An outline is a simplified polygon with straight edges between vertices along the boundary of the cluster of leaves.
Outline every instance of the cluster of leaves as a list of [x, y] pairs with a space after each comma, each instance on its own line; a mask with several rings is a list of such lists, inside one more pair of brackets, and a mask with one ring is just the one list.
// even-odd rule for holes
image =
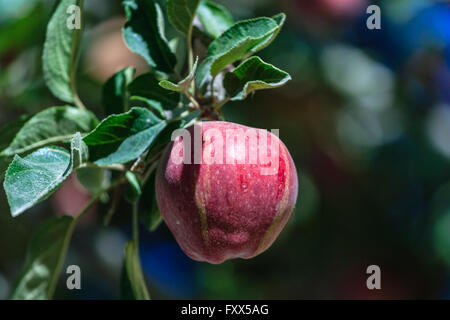
[[[101, 121], [85, 107], [77, 93], [76, 72], [83, 29], [71, 29], [66, 26], [68, 17], [67, 8], [73, 4], [83, 8], [83, 0], [60, 0], [49, 22], [43, 53], [43, 71], [46, 84], [55, 96], [69, 105], [48, 108], [34, 115], [27, 116], [0, 130], [3, 150], [0, 157], [12, 160], [5, 174], [4, 187], [13, 217], [17, 216], [50, 196], [75, 172], [80, 183], [92, 193], [92, 201], [74, 218], [67, 216], [49, 219], [40, 226], [31, 239], [24, 267], [15, 285], [11, 298], [26, 299], [47, 299], [52, 297], [74, 228], [79, 220], [102, 195], [127, 185], [126, 199], [133, 206], [133, 239], [126, 245], [121, 284], [122, 298], [149, 299], [139, 261], [138, 246], [138, 217], [150, 232], [155, 229], [161, 221], [154, 195], [155, 170], [162, 151], [169, 142], [171, 133], [174, 129], [186, 127], [201, 119], [220, 119], [222, 115], [220, 109], [229, 100], [241, 100], [256, 90], [281, 86], [291, 78], [288, 74], [252, 55], [272, 43], [285, 21], [285, 14], [236, 22], [224, 7], [208, 0], [166, 0], [167, 16], [155, 0], [123, 0], [127, 20], [122, 33], [129, 49], [142, 56], [151, 67], [151, 72], [135, 77], [135, 70], [130, 67], [119, 71], [105, 83], [103, 90], [103, 103], [106, 117]], [[180, 37], [169, 41], [165, 37], [165, 16], [180, 33]], [[186, 41], [187, 59], [181, 59], [176, 53], [181, 41]], [[111, 214], [117, 200], [113, 198]], [[196, 52], [207, 52], [201, 58]], [[204, 46], [203, 51], [195, 46]]]

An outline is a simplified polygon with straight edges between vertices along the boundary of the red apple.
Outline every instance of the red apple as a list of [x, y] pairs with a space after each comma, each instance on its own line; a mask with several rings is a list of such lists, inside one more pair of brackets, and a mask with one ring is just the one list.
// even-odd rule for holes
[[187, 135], [178, 136], [167, 148], [161, 159], [156, 180], [156, 190], [157, 202], [163, 218], [183, 251], [194, 260], [218, 263], [234, 258], [251, 258], [266, 250], [272, 244], [287, 222], [294, 208], [298, 191], [298, 181], [295, 165], [285, 145], [273, 134], [266, 131], [228, 122], [200, 122], [186, 130]]

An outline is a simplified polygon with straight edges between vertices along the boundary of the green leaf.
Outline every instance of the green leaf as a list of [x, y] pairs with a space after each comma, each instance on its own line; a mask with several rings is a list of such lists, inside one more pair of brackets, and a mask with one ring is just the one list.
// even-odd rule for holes
[[263, 42], [258, 45], [254, 48], [253, 47], [252, 53], [258, 52], [259, 51], [263, 49], [272, 43], [278, 35], [285, 22], [286, 18], [286, 16], [284, 13], [280, 13], [272, 17], [273, 21], [274, 19], [278, 25], [278, 28]]
[[267, 89], [279, 87], [283, 85], [292, 78], [289, 74], [277, 68], [270, 64], [266, 63], [256, 56], [248, 59], [239, 65], [236, 69], [231, 72], [226, 74], [223, 83], [224, 86], [232, 100], [241, 100], [246, 99], [247, 95], [257, 90]]
[[136, 242], [131, 241], [126, 244], [125, 251], [125, 255], [124, 264], [122, 270], [121, 278], [120, 293], [121, 299], [128, 300], [149, 300], [150, 296], [147, 290], [145, 283], [145, 279], [141, 268], [139, 256], [138, 251], [138, 246]]
[[[0, 129], [0, 151], [8, 146], [25, 123], [29, 120], [30, 116], [24, 115], [18, 119], [7, 124]], [[6, 156], [0, 153], [0, 180], [2, 180], [10, 162], [12, 161], [12, 156]]]
[[165, 89], [172, 91], [181, 92], [186, 92], [189, 88], [191, 84], [194, 79], [197, 68], [198, 62], [198, 56], [190, 73], [187, 77], [180, 81], [176, 84], [172, 82], [167, 80], [163, 80], [159, 82], [159, 85]]
[[7, 170], [4, 183], [4, 187], [11, 210], [12, 217], [14, 217], [22, 213], [29, 208], [49, 197], [54, 190], [68, 178], [67, 170], [70, 164], [70, 153], [64, 149], [55, 147], [46, 147], [38, 150], [24, 158], [17, 156], [17, 154]]
[[0, 156], [11, 156], [32, 150], [50, 144], [70, 140], [73, 135], [77, 132], [86, 133], [92, 130], [98, 123], [96, 117], [89, 111], [67, 106], [60, 107], [52, 107], [40, 112], [36, 114], [27, 121], [22, 128], [16, 135], [9, 147], [2, 152]]
[[233, 17], [225, 7], [214, 2], [210, 1], [202, 1], [197, 11], [198, 16], [205, 30], [208, 34], [214, 38], [216, 38], [222, 34], [226, 30], [231, 27], [234, 23]]
[[67, 216], [52, 218], [44, 222], [33, 234], [28, 244], [26, 258], [24, 266], [16, 282], [11, 298], [15, 300], [38, 300], [51, 299], [54, 293], [58, 280], [66, 255], [69, 243], [74, 227], [74, 218]]
[[4, 188], [6, 193], [12, 216], [14, 217], [19, 215], [36, 204], [46, 199], [58, 189], [68, 177], [74, 169], [87, 159], [87, 148], [81, 138], [81, 136], [78, 132], [72, 140], [70, 154], [66, 149], [55, 147], [45, 147], [38, 150], [23, 158], [16, 155], [7, 170], [4, 182]]
[[93, 167], [82, 167], [77, 170], [76, 173], [77, 178], [80, 184], [90, 192], [91, 194], [96, 195], [100, 192], [104, 191], [108, 186], [109, 182], [109, 178], [108, 171], [104, 168], [91, 166]]
[[173, 109], [177, 107], [179, 103], [181, 98], [180, 94], [166, 89], [159, 85], [159, 81], [153, 73], [147, 73], [138, 77], [129, 85], [129, 89], [131, 97], [131, 100], [138, 100], [143, 101], [147, 103], [152, 107], [156, 109], [160, 114], [163, 114], [163, 111]]
[[89, 157], [89, 151], [87, 146], [83, 140], [82, 139], [81, 135], [78, 131], [73, 138], [71, 142], [71, 167], [73, 168], [77, 168], [87, 161]]
[[126, 193], [125, 196], [126, 200], [132, 204], [136, 203], [141, 195], [142, 193], [141, 184], [138, 177], [137, 178], [136, 174], [130, 171], [127, 171], [125, 177], [126, 175], [126, 178], [129, 183], [129, 188]]
[[[27, 115], [23, 115], [16, 120], [11, 122], [7, 123], [4, 127], [0, 128], [0, 150], [2, 150], [8, 147], [14, 138], [27, 121], [31, 118]], [[4, 155], [0, 153], [0, 156]]]
[[176, 63], [176, 57], [172, 52], [166, 40], [164, 33], [164, 23], [162, 11], [157, 3], [152, 0], [125, 0], [123, 3], [125, 7], [126, 16], [128, 21], [125, 25], [123, 32], [124, 38], [127, 45], [132, 51], [140, 55], [155, 69], [163, 72], [172, 73]]
[[168, 44], [172, 52], [176, 53], [179, 48], [180, 42], [180, 38], [176, 37], [172, 39], [168, 42]]
[[202, 28], [195, 26], [194, 24], [192, 37], [198, 41], [198, 44], [201, 48], [203, 51], [203, 48], [207, 49], [214, 39], [208, 34]]
[[106, 116], [113, 114], [117, 114], [122, 113], [127, 111], [128, 107], [128, 101], [129, 97], [128, 90], [128, 86], [132, 81], [134, 76], [135, 70], [133, 67], [128, 67], [118, 72], [107, 81], [103, 87], [102, 96], [102, 102], [105, 112]]
[[75, 88], [75, 74], [78, 62], [79, 51], [83, 28], [71, 30], [66, 24], [70, 15], [66, 12], [69, 6], [76, 5], [81, 8], [83, 4], [83, 0], [61, 0], [51, 18], [47, 26], [47, 30], [43, 53], [43, 71], [45, 81], [48, 87], [55, 96], [63, 101], [71, 103], [75, 102], [77, 95]]
[[[25, 123], [29, 120], [30, 116], [24, 115], [18, 119], [9, 123], [0, 129], [0, 151], [8, 146]], [[2, 180], [10, 162], [12, 161], [13, 157], [11, 156], [5, 156], [0, 153], [0, 180]]]
[[[168, 122], [168, 125], [163, 129], [155, 142], [149, 150], [145, 160], [146, 161], [155, 157], [159, 153], [163, 151], [166, 148], [167, 144], [171, 142], [171, 138], [173, 131], [182, 128], [185, 121], [184, 119], [182, 120], [177, 120]], [[193, 117], [197, 117], [200, 115], [195, 113], [190, 114]]]
[[2, 180], [8, 167], [8, 166], [12, 159], [11, 157], [0, 157], [0, 180]]
[[172, 91], [178, 92], [182, 92], [183, 90], [179, 85], [172, 82], [172, 81], [167, 80], [163, 80], [159, 82], [159, 85], [163, 88]]
[[[175, 55], [177, 59], [177, 61], [182, 62], [184, 62], [186, 58], [187, 52], [187, 45], [186, 41], [182, 41], [181, 36], [173, 38], [169, 41], [169, 45], [172, 51]], [[177, 74], [181, 74], [183, 70], [184, 64], [185, 63], [178, 63], [174, 71]]]
[[174, 27], [183, 34], [188, 35], [192, 32], [192, 26], [195, 15], [200, 2], [200, 0], [167, 0], [167, 11], [169, 20]]
[[[27, 48], [41, 41], [41, 30], [47, 23], [45, 5], [36, 1], [27, 1], [22, 3], [14, 2], [10, 4], [16, 8], [17, 12], [10, 12], [0, 18], [2, 26], [0, 30], [0, 55], [3, 55], [10, 50], [15, 50], [15, 52], [22, 52]], [[8, 1], [1, 0], [0, 3], [0, 11], [4, 12], [8, 12], [8, 9], [5, 9], [5, 5]]]
[[197, 79], [197, 87], [201, 88], [209, 76], [215, 76], [220, 72], [228, 65], [247, 57], [268, 46], [278, 33], [284, 22], [284, 13], [274, 17], [276, 19], [264, 17], [241, 21], [235, 24], [223, 33], [210, 44], [205, 59], [199, 67]]
[[83, 139], [88, 146], [90, 155], [90, 160], [99, 165], [105, 165], [125, 163], [137, 158], [146, 150], [151, 146], [162, 130], [166, 127], [167, 123], [157, 117], [150, 111], [144, 108], [135, 107], [126, 113], [116, 115], [112, 115], [103, 120], [94, 130]]
[[159, 211], [156, 200], [155, 182], [156, 176], [156, 169], [150, 176], [142, 191], [143, 196], [141, 198], [139, 202], [139, 217], [142, 224], [150, 231], [154, 231], [159, 226], [162, 221], [162, 217]]

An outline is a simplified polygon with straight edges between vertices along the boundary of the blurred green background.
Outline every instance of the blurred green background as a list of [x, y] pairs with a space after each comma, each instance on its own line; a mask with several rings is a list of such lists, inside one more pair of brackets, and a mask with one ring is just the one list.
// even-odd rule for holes
[[[242, 103], [228, 103], [224, 110], [227, 120], [265, 129], [280, 128], [280, 136], [292, 154], [299, 173], [300, 187], [296, 211], [279, 238], [269, 250], [252, 260], [236, 260], [217, 265], [196, 262], [185, 257], [164, 224], [154, 234], [141, 230], [141, 259], [152, 298], [259, 299], [351, 299], [450, 298], [450, 1], [414, 0], [227, 0], [222, 2], [238, 20], [255, 16], [271, 16], [281, 11], [287, 13], [287, 23], [276, 41], [261, 53], [263, 59], [291, 73], [293, 80], [281, 89], [259, 92]], [[0, 0], [0, 128], [18, 120], [23, 113], [33, 113], [48, 107], [63, 104], [53, 98], [44, 83], [41, 68], [41, 56], [46, 27], [55, 2], [48, 0]], [[121, 204], [108, 229], [102, 226], [102, 216], [109, 206], [100, 203], [77, 228], [65, 264], [78, 264], [82, 271], [82, 290], [67, 291], [63, 274], [55, 299], [117, 299], [124, 244], [130, 238], [131, 210], [125, 202]], [[121, 34], [125, 14], [119, 0], [86, 0], [86, 31], [83, 41], [79, 83], [81, 99], [98, 115], [102, 117], [101, 96], [102, 84], [119, 69], [133, 65], [141, 72], [148, 70], [145, 63], [125, 47]], [[52, 197], [14, 220], [10, 215], [3, 188], [0, 194], [0, 300], [7, 297], [24, 260], [27, 240], [40, 222], [53, 215], [76, 213], [90, 197], [73, 178]], [[382, 290], [369, 291], [366, 287], [366, 267], [372, 264], [380, 265]], [[372, 3], [381, 7], [381, 30], [368, 30], [366, 9]]]

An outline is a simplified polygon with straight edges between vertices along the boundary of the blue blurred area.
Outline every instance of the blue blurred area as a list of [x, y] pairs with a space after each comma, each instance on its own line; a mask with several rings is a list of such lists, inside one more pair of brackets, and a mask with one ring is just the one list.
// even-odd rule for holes
[[[412, 11], [408, 18], [400, 19], [396, 19], [396, 15], [382, 14], [382, 26], [381, 30], [370, 30], [366, 28], [366, 15], [361, 16], [357, 21], [355, 28], [349, 30], [359, 45], [366, 49], [370, 49], [380, 55], [387, 64], [393, 67], [400, 67], [404, 65], [413, 54], [431, 48], [442, 50], [448, 64], [450, 57], [450, 8], [448, 3], [431, 3], [428, 5]], [[381, 9], [383, 13], [389, 10], [389, 6], [395, 6], [396, 1], [385, 1], [386, 9]], [[414, 1], [409, 2], [403, 1], [403, 11]]]
[[175, 242], [166, 240], [159, 238], [153, 238], [150, 242], [143, 241], [141, 245], [141, 250], [140, 254], [142, 266], [145, 274], [149, 279], [152, 285], [159, 291], [166, 296], [177, 299], [190, 299], [194, 298], [198, 295], [199, 287], [196, 276], [196, 263], [186, 256]]

